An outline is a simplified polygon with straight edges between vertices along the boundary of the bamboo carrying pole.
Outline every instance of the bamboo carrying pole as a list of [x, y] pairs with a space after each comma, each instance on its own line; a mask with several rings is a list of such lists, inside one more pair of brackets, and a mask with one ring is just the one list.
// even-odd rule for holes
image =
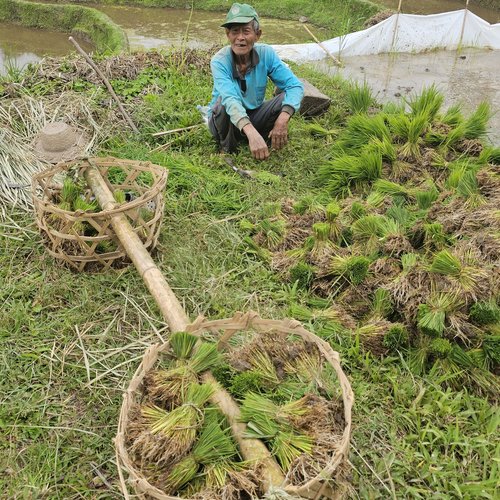
[[129, 125], [135, 133], [139, 133], [139, 131], [129, 115], [125, 110], [109, 81], [86, 52], [83, 50], [73, 37], [70, 36], [68, 39], [75, 47], [80, 54], [84, 57], [87, 62], [97, 74], [101, 79], [107, 88], [113, 98], [117, 104], [120, 111], [123, 116]]
[[[116, 235], [153, 296], [172, 332], [185, 330], [190, 323], [189, 319], [167, 282], [128, 221], [125, 215], [120, 213], [111, 216], [111, 224]], [[266, 490], [282, 485], [285, 479], [279, 466], [263, 443], [256, 439], [243, 438], [246, 425], [240, 421], [240, 412], [238, 406], [227, 392], [219, 386], [211, 373], [207, 372], [203, 376], [204, 382], [213, 383], [217, 389], [211, 399], [213, 403], [217, 405], [227, 418], [244, 459], [250, 461], [259, 463], [263, 465], [263, 483]], [[116, 204], [112, 193], [98, 170], [89, 160], [90, 167], [85, 172], [86, 181], [93, 192], [103, 211], [114, 209]]]

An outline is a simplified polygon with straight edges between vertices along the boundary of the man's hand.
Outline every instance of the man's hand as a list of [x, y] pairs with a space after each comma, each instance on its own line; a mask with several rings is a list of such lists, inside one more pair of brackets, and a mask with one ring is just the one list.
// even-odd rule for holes
[[288, 140], [288, 122], [291, 116], [286, 112], [282, 111], [278, 117], [273, 128], [269, 134], [272, 141], [272, 147], [277, 150], [283, 148], [287, 144]]
[[266, 142], [252, 124], [246, 124], [242, 130], [248, 138], [249, 146], [251, 152], [253, 157], [258, 160], [264, 160], [268, 158], [270, 154]]

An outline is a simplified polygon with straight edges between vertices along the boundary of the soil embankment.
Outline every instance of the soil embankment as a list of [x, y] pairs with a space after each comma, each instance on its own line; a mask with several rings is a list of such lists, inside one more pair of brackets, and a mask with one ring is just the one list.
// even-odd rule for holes
[[79, 5], [44, 4], [13, 0], [0, 0], [0, 22], [7, 22], [29, 27], [65, 32], [93, 42], [98, 52], [116, 53], [128, 50], [128, 40], [123, 30], [114, 23], [105, 14], [90, 8]]

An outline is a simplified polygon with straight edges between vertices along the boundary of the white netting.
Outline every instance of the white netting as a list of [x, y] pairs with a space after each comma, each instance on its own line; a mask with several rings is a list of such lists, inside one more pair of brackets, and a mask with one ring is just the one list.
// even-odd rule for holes
[[[464, 9], [452, 12], [429, 15], [396, 14], [367, 29], [322, 42], [323, 46], [332, 54], [337, 57], [346, 57], [394, 52], [417, 53], [437, 49], [455, 50], [460, 47], [470, 47], [496, 49], [500, 49], [500, 23], [492, 25], [468, 10]], [[325, 51], [316, 43], [275, 45], [275, 49], [282, 58], [297, 62], [316, 61], [326, 57]]]

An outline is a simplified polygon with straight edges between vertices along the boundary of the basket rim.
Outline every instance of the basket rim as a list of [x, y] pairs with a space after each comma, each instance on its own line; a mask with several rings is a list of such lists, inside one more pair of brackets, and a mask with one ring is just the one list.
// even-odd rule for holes
[[[146, 161], [121, 159], [113, 157], [93, 157], [74, 160], [67, 162], [60, 162], [53, 167], [44, 170], [35, 174], [32, 178], [32, 196], [36, 210], [47, 210], [69, 217], [85, 217], [91, 219], [99, 219], [128, 211], [142, 206], [146, 203], [154, 199], [164, 188], [168, 179], [169, 170], [165, 167]], [[157, 177], [152, 186], [148, 188], [146, 192], [133, 200], [122, 203], [112, 209], [104, 210], [97, 212], [74, 211], [62, 209], [44, 196], [39, 195], [39, 190], [44, 187], [42, 182], [45, 178], [52, 179], [56, 174], [68, 171], [71, 167], [79, 165], [80, 170], [84, 170], [93, 166], [103, 167], [102, 163], [108, 163], [107, 162], [122, 163], [132, 166], [135, 164], [144, 166], [143, 171], [154, 171]], [[87, 165], [83, 164], [85, 161]]]
[[[330, 363], [336, 372], [338, 382], [341, 388], [344, 411], [344, 429], [339, 440], [339, 444], [333, 451], [329, 464], [318, 474], [313, 478], [300, 485], [292, 485], [287, 480], [280, 486], [289, 493], [301, 496], [301, 492], [310, 491], [315, 485], [320, 495], [324, 486], [328, 484], [328, 479], [335, 471], [341, 462], [346, 459], [348, 455], [352, 425], [352, 407], [355, 400], [350, 383], [340, 364], [340, 355], [326, 342], [304, 328], [300, 322], [294, 319], [272, 320], [261, 319], [257, 312], [250, 311], [246, 313], [237, 312], [232, 318], [208, 320], [201, 315], [184, 330], [195, 335], [199, 335], [204, 332], [216, 330], [226, 330], [233, 333], [223, 337], [227, 340], [235, 333], [240, 330], [251, 329], [261, 333], [268, 331], [280, 330], [284, 333], [297, 334], [303, 339], [315, 343], [324, 360]], [[123, 395], [123, 399], [118, 421], [117, 432], [114, 440], [117, 463], [120, 479], [120, 486], [125, 498], [129, 498], [127, 483], [131, 484], [133, 488], [160, 500], [186, 500], [181, 497], [169, 495], [152, 485], [138, 469], [131, 462], [125, 443], [125, 435], [128, 423], [129, 409], [134, 403], [137, 392], [145, 376], [155, 365], [160, 355], [170, 347], [168, 339], [167, 342], [154, 344], [147, 348], [136, 371], [130, 380], [127, 388]], [[122, 466], [129, 475], [127, 481], [123, 476]], [[217, 342], [221, 345], [221, 339]]]

